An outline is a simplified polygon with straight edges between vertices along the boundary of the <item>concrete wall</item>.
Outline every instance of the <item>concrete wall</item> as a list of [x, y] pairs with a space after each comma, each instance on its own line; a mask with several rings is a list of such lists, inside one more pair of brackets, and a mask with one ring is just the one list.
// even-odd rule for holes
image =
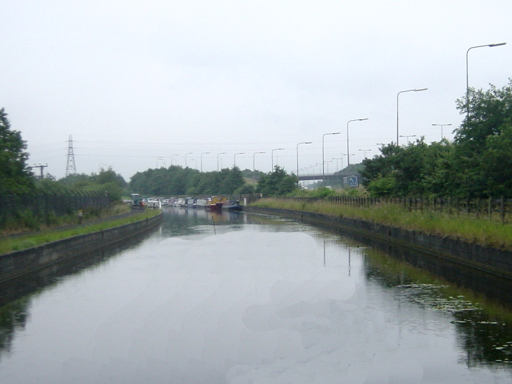
[[101, 249], [105, 247], [120, 243], [132, 237], [148, 231], [157, 226], [162, 221], [162, 214], [154, 217], [133, 223], [88, 234], [76, 236], [69, 238], [45, 244], [37, 247], [5, 254], [0, 256], [0, 284], [12, 279], [14, 279], [29, 273], [37, 271], [60, 262], [66, 261]]
[[249, 211], [282, 215], [320, 226], [334, 228], [340, 228], [344, 232], [348, 234], [352, 233], [365, 236], [372, 241], [376, 240], [408, 248], [424, 254], [442, 257], [447, 260], [512, 280], [512, 252], [486, 247], [461, 240], [433, 235], [423, 233], [356, 219], [335, 217], [316, 213], [255, 207], [244, 207], [244, 210]]

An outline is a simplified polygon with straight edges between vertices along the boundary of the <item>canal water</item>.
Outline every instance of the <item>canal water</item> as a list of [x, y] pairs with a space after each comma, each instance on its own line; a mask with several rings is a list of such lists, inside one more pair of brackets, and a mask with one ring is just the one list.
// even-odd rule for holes
[[[432, 263], [421, 258], [424, 268], [418, 268], [404, 255], [397, 257], [374, 246], [303, 224], [264, 215], [248, 214], [213, 214], [196, 210], [168, 209], [160, 229], [126, 249], [103, 253], [92, 265], [76, 266], [67, 273], [44, 278], [43, 286], [0, 307], [0, 383], [408, 383], [512, 383], [512, 313], [502, 299], [485, 297], [468, 286], [426, 271]], [[480, 286], [493, 286], [493, 278]], [[507, 287], [498, 284], [497, 292]]]

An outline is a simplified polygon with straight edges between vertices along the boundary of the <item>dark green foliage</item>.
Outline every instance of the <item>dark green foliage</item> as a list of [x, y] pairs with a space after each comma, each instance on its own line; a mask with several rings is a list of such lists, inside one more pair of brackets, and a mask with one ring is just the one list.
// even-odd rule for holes
[[10, 123], [3, 107], [0, 110], [0, 195], [10, 193], [25, 193], [30, 191], [33, 187], [33, 178], [30, 171], [27, 167], [28, 154], [25, 152], [26, 146], [19, 131], [11, 130]]
[[481, 172], [486, 176], [486, 194], [497, 196], [509, 196], [512, 192], [512, 126], [508, 122], [507, 125], [502, 127], [502, 131], [497, 135], [489, 136], [486, 141], [486, 145], [485, 150], [482, 154]]
[[[507, 196], [511, 196], [510, 183], [511, 175], [510, 160], [512, 156], [512, 147], [507, 143], [510, 139], [510, 128], [512, 124], [512, 79], [507, 86], [501, 89], [491, 86], [489, 90], [470, 90], [469, 112], [455, 137], [456, 152], [453, 166], [457, 169], [453, 179], [454, 188], [461, 191], [461, 195], [473, 197], [499, 196], [502, 192]], [[458, 107], [462, 114], [466, 112], [465, 100], [458, 100]]]
[[232, 169], [223, 169], [219, 172], [208, 172], [202, 173], [194, 169], [175, 166], [168, 167], [170, 168], [149, 169], [143, 172], [138, 172], [131, 178], [130, 185], [130, 189], [135, 192], [144, 194], [161, 196], [182, 195], [212, 195], [216, 194], [231, 195], [245, 184], [241, 170], [236, 167]]
[[[75, 191], [102, 193], [106, 194], [112, 201], [119, 201], [125, 191], [127, 184], [121, 175], [118, 174], [110, 168], [106, 170], [102, 169], [98, 174], [93, 174], [89, 175], [81, 174], [70, 175], [58, 181], [60, 185]], [[50, 182], [47, 181], [45, 185], [51, 188], [55, 188], [55, 186], [50, 186]]]
[[298, 180], [295, 175], [288, 175], [283, 169], [276, 165], [272, 173], [262, 176], [259, 181], [256, 190], [259, 193], [263, 194], [263, 196], [280, 196], [285, 195], [297, 189], [297, 184]]
[[255, 193], [256, 191], [255, 186], [247, 184], [244, 184], [244, 185], [235, 190], [235, 195], [251, 195]]
[[391, 175], [378, 177], [368, 183], [367, 188], [368, 192], [373, 196], [380, 197], [392, 196], [396, 191], [396, 179]]
[[105, 194], [105, 190], [95, 191], [86, 191], [82, 189], [75, 189], [52, 180], [44, 179], [36, 181], [32, 190], [26, 193], [12, 193], [0, 196], [0, 229], [14, 230], [23, 229], [38, 229], [41, 224], [50, 225], [58, 224], [65, 218], [76, 218], [77, 210], [83, 210], [84, 217], [99, 214], [101, 210], [110, 207], [112, 202], [112, 196]]
[[450, 179], [453, 154], [453, 145], [446, 140], [428, 145], [422, 139], [403, 147], [398, 147], [394, 144], [390, 144], [381, 148], [382, 154], [371, 159], [365, 159], [362, 164], [366, 166], [362, 173], [363, 177], [363, 182], [372, 196], [417, 196], [432, 195], [443, 196], [452, 194]]
[[[487, 91], [471, 91], [469, 100], [470, 112], [465, 118], [461, 127], [457, 129], [454, 144], [449, 143], [445, 140], [427, 145], [422, 139], [405, 147], [401, 147], [391, 144], [381, 148], [382, 155], [363, 161], [365, 168], [362, 174], [365, 185], [373, 196], [417, 196], [421, 195], [440, 196], [448, 196], [465, 199], [495, 197], [512, 197], [512, 80], [508, 86], [498, 90], [493, 86]], [[462, 114], [466, 114], [465, 99], [458, 100], [458, 107]]]

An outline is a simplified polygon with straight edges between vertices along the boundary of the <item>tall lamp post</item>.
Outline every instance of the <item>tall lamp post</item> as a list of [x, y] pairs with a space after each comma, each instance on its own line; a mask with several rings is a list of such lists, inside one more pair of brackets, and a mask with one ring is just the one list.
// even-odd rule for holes
[[211, 153], [209, 152], [203, 152], [201, 153], [200, 164], [200, 171], [203, 172], [203, 155], [206, 155]]
[[[331, 159], [336, 161], [336, 168], [338, 171], [342, 169], [343, 167], [343, 157], [342, 157], [336, 157]], [[341, 161], [341, 167], [339, 166], [339, 162], [337, 161]], [[343, 154], [341, 155], [343, 156]]]
[[417, 136], [415, 135], [401, 135], [399, 136], [407, 139], [407, 144], [409, 144], [409, 138], [412, 138]]
[[501, 43], [485, 44], [483, 45], [473, 46], [467, 49], [466, 54], [466, 102], [467, 116], [469, 116], [469, 78], [468, 63], [468, 59], [470, 50], [478, 48], [487, 47], [496, 47], [506, 45], [506, 41]]
[[[349, 123], [356, 121], [364, 121], [369, 119], [367, 118], [360, 118], [358, 119], [354, 119], [347, 121], [347, 153], [350, 153], [349, 144]], [[348, 161], [347, 166], [350, 165], [349, 158]]]
[[359, 149], [357, 150], [363, 152], [364, 159], [366, 159], [368, 153], [369, 153], [373, 150], [369, 149]]
[[[177, 154], [172, 154], [171, 157], [171, 166], [175, 165], [174, 164], [174, 159], [176, 156], [179, 157], [181, 156]], [[179, 165], [179, 161], [178, 159], [177, 165]]]
[[234, 163], [233, 167], [236, 167], [236, 157], [237, 155], [246, 154], [244, 153], [240, 152], [242, 153], [234, 153]]
[[220, 171], [219, 164], [220, 164], [219, 159], [220, 155], [226, 154], [226, 152], [220, 152], [222, 153], [217, 153], [217, 171]]
[[186, 153], [184, 158], [185, 160], [185, 168], [189, 167], [188, 166], [188, 161], [187, 163], [188, 157], [188, 155], [194, 154], [191, 152], [187, 153]]
[[431, 125], [434, 126], [440, 126], [441, 128], [441, 141], [444, 137], [443, 132], [443, 128], [447, 126], [452, 126], [452, 124], [451, 123], [439, 124], [434, 123], [434, 124]]
[[322, 174], [324, 177], [325, 173], [325, 166], [324, 149], [324, 140], [325, 136], [330, 135], [337, 135], [341, 133], [339, 132], [333, 132], [329, 133], [324, 133], [322, 136]]
[[273, 172], [274, 168], [274, 151], [280, 151], [285, 149], [283, 148], [276, 148], [271, 150], [271, 162], [272, 168], [271, 172]]
[[425, 91], [429, 89], [427, 88], [421, 88], [419, 89], [411, 89], [399, 91], [397, 94], [397, 119], [396, 117], [397, 125], [397, 130], [396, 134], [397, 142], [397, 148], [399, 145], [399, 98], [400, 94], [408, 92], [416, 92]]
[[253, 152], [253, 171], [255, 171], [255, 158], [256, 154], [263, 154], [267, 152]]
[[329, 173], [329, 163], [333, 162], [334, 161], [336, 160], [334, 159], [330, 159], [332, 160], [328, 160], [325, 162], [327, 165], [327, 173]]
[[307, 142], [303, 142], [297, 143], [296, 148], [296, 167], [297, 171], [296, 175], [298, 178], [299, 174], [299, 146], [302, 145], [307, 145], [313, 143], [310, 141], [305, 141]]

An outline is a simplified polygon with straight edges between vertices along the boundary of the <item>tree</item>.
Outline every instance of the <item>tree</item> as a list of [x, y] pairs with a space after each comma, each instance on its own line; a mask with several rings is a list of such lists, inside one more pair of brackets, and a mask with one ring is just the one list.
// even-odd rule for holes
[[133, 192], [163, 196], [166, 195], [204, 195], [221, 194], [230, 195], [243, 186], [245, 182], [241, 172], [238, 168], [228, 169], [224, 169], [219, 172], [200, 172], [194, 169], [172, 166], [167, 169], [163, 168], [155, 169], [149, 169], [143, 172], [139, 172], [132, 177], [130, 183], [130, 188]]
[[508, 85], [500, 89], [492, 85], [489, 90], [471, 90], [469, 101], [469, 114], [466, 113], [466, 99], [458, 99], [458, 108], [461, 114], [466, 115], [462, 125], [456, 132], [455, 141], [456, 148], [454, 159], [456, 172], [453, 179], [454, 189], [458, 190], [461, 196], [470, 198], [475, 197], [482, 197], [497, 196], [502, 193], [511, 196], [512, 191], [503, 187], [510, 169], [505, 167], [511, 155], [512, 148], [506, 145], [512, 120], [512, 78]]
[[127, 185], [123, 177], [110, 168], [106, 170], [102, 169], [98, 174], [85, 175], [87, 174], [78, 174], [70, 175], [58, 181], [59, 184], [66, 187], [70, 190], [77, 191], [102, 192], [107, 194], [113, 200], [119, 200], [121, 199]]
[[381, 148], [382, 155], [369, 159], [364, 160], [363, 182], [373, 196], [400, 196], [445, 195], [451, 192], [451, 180], [453, 157], [453, 145], [445, 140], [427, 145], [423, 138], [404, 147], [398, 147], [392, 144]]
[[296, 176], [292, 175], [289, 175], [284, 171], [285, 170], [276, 165], [273, 172], [263, 176], [259, 179], [256, 191], [263, 194], [265, 196], [281, 196], [289, 193], [293, 191], [297, 188], [297, 184], [298, 180]]
[[20, 131], [11, 130], [10, 123], [4, 108], [0, 108], [0, 194], [28, 192], [33, 190], [34, 186], [32, 174], [27, 166], [28, 154], [26, 151], [26, 145], [21, 136]]

